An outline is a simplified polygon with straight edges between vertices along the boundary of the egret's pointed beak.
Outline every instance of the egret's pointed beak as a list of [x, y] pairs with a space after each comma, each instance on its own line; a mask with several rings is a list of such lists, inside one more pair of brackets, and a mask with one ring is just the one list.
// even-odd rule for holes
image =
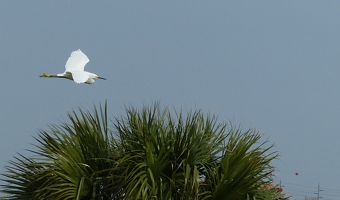
[[99, 79], [106, 80], [108, 79], [101, 77], [98, 76], [97, 78]]

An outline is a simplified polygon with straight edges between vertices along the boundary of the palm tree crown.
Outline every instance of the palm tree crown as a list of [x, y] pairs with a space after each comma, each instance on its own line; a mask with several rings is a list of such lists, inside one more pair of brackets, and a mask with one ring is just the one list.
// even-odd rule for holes
[[95, 200], [100, 199], [190, 199], [234, 199], [280, 199], [283, 195], [277, 190], [261, 190], [262, 185], [273, 185], [272, 174], [274, 167], [270, 165], [271, 161], [277, 158], [277, 152], [271, 152], [272, 145], [267, 146], [268, 141], [260, 142], [261, 134], [254, 130], [242, 131], [227, 124], [217, 122], [217, 118], [203, 115], [200, 111], [185, 113], [175, 111], [171, 112], [168, 108], [161, 108], [158, 103], [140, 110], [133, 108], [126, 108], [126, 116], [120, 117], [110, 121], [107, 116], [107, 103], [104, 107], [94, 108], [93, 112], [81, 110], [71, 112], [68, 116], [71, 122], [58, 125], [51, 125], [49, 131], [40, 131], [37, 139], [36, 150], [30, 150], [36, 156], [28, 157], [20, 154], [11, 161], [2, 179], [6, 184], [1, 191], [7, 194], [8, 199], [91, 199]]

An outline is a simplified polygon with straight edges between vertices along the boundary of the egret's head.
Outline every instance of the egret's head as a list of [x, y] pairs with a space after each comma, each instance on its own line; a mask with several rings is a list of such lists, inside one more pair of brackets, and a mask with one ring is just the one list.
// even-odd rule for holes
[[44, 73], [41, 75], [39, 76], [42, 77], [43, 77], [47, 78], [51, 76], [50, 74]]
[[100, 77], [97, 75], [96, 74], [87, 72], [89, 77], [87, 81], [84, 83], [91, 84], [95, 82], [95, 79], [100, 79], [107, 80], [104, 78]]

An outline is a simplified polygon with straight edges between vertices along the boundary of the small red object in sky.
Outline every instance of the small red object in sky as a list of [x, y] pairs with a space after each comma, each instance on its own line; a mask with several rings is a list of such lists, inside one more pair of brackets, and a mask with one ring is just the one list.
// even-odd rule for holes
[[295, 175], [299, 175], [298, 171], [297, 173], [296, 171]]

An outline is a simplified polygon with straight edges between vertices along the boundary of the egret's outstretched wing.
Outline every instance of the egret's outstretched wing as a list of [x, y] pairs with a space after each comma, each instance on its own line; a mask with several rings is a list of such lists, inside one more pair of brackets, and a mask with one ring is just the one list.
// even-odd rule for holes
[[65, 67], [66, 71], [84, 71], [84, 68], [85, 66], [89, 61], [88, 57], [79, 49], [80, 50], [73, 51], [67, 61]]
[[87, 81], [89, 77], [88, 72], [80, 71], [73, 71], [72, 73], [72, 77], [74, 81], [74, 82], [79, 83], [83, 83]]

